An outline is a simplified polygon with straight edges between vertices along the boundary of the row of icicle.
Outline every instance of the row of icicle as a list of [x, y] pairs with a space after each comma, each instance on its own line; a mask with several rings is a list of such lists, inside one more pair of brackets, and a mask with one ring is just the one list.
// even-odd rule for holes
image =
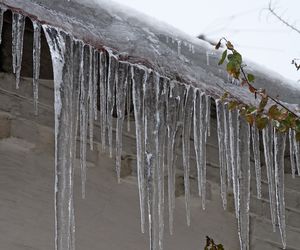
[[[165, 172], [167, 172], [169, 228], [171, 235], [173, 231], [173, 220], [175, 205], [176, 168], [174, 163], [176, 158], [175, 148], [181, 145], [183, 159], [186, 214], [187, 225], [190, 225], [190, 163], [191, 141], [193, 141], [197, 166], [198, 190], [203, 210], [205, 209], [206, 197], [206, 141], [211, 132], [210, 125], [211, 97], [193, 86], [183, 84], [161, 76], [157, 73], [142, 66], [118, 60], [118, 56], [108, 49], [99, 51], [71, 37], [62, 31], [43, 24], [44, 31], [50, 48], [53, 63], [55, 100], [55, 167], [56, 171], [55, 190], [56, 250], [75, 250], [75, 224], [73, 198], [74, 161], [76, 154], [76, 138], [79, 125], [80, 145], [80, 160], [82, 183], [82, 196], [85, 197], [85, 184], [87, 176], [86, 157], [87, 143], [93, 151], [94, 120], [99, 120], [101, 132], [101, 142], [103, 150], [108, 149], [110, 156], [116, 155], [116, 169], [118, 182], [120, 182], [123, 125], [125, 118], [129, 116], [132, 102], [134, 107], [137, 153], [137, 174], [139, 193], [142, 233], [145, 229], [146, 213], [149, 221], [150, 250], [163, 249], [164, 216], [165, 199], [164, 180]], [[224, 210], [227, 206], [227, 193], [233, 192], [241, 249], [249, 249], [250, 160], [250, 139], [252, 142], [256, 181], [257, 197], [261, 199], [261, 182], [260, 135], [262, 135], [265, 162], [267, 173], [272, 224], [275, 232], [276, 224], [279, 225], [283, 246], [286, 247], [284, 187], [284, 158], [286, 135], [279, 133], [270, 125], [260, 133], [255, 126], [250, 127], [236, 110], [229, 110], [227, 104], [218, 99], [215, 101], [217, 117], [217, 135], [218, 135], [221, 196]], [[19, 87], [22, 58], [23, 39], [25, 26], [25, 17], [17, 13], [13, 13], [12, 28], [12, 37], [13, 71], [16, 76], [16, 87]], [[37, 114], [38, 102], [38, 84], [40, 64], [41, 25], [33, 20], [34, 33], [33, 56], [33, 85], [34, 107]], [[295, 134], [291, 129], [288, 135], [292, 173], [293, 177], [300, 172], [299, 145], [296, 141]], [[113, 144], [113, 115], [117, 116], [115, 145]], [[1, 7], [0, 18], [0, 33], [3, 25], [3, 14], [6, 9]], [[126, 129], [130, 129], [129, 118]]]

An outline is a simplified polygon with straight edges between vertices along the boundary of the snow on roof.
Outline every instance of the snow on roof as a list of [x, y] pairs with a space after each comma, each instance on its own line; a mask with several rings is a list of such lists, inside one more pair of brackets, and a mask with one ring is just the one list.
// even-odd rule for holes
[[[107, 0], [74, 0], [70, 1], [52, 0], [3, 0], [2, 2], [11, 8], [39, 21], [62, 29], [73, 36], [99, 48], [104, 46], [111, 48], [129, 61], [141, 64], [154, 69], [163, 75], [173, 79], [198, 86], [209, 94], [216, 97], [221, 96], [225, 88], [244, 102], [255, 102], [248, 91], [232, 84], [228, 84], [231, 80], [224, 69], [217, 65], [221, 52], [217, 51], [210, 44], [190, 36], [172, 27], [129, 8]], [[278, 97], [282, 102], [300, 104], [300, 89], [293, 86], [287, 80], [273, 72], [268, 71], [257, 65], [250, 63], [249, 69], [253, 69], [256, 79], [256, 87], [265, 88], [270, 95]]]

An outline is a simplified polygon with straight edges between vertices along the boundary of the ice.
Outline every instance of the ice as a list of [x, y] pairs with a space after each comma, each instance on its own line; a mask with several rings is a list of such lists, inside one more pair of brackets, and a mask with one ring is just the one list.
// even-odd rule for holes
[[113, 136], [112, 138], [113, 124], [112, 122], [113, 118], [113, 114], [115, 105], [115, 79], [116, 73], [118, 66], [118, 62], [117, 58], [113, 55], [111, 51], [108, 51], [108, 62], [109, 60], [108, 66], [107, 87], [107, 111], [106, 115], [107, 121], [108, 139], [109, 147], [109, 154], [111, 158], [113, 154]]
[[206, 112], [207, 128], [207, 136], [210, 136], [211, 130], [211, 98], [208, 94], [206, 97], [206, 110], [207, 108]]
[[0, 7], [0, 44], [1, 46], [2, 39], [2, 35], [3, 21], [3, 17], [4, 13], [6, 10], [7, 9], [1, 6]]
[[230, 141], [229, 121], [228, 103], [225, 103], [223, 108], [224, 124], [224, 145], [226, 145], [226, 146], [224, 150], [225, 154], [225, 160], [227, 172], [227, 181], [228, 189], [231, 185], [232, 181], [232, 173], [231, 160]]
[[261, 168], [260, 149], [260, 138], [259, 131], [255, 125], [253, 125], [251, 129], [252, 136], [253, 154], [255, 164], [256, 182], [257, 195], [258, 199], [261, 199]]
[[239, 115], [237, 110], [229, 110], [229, 116], [228, 116], [230, 140], [230, 155], [231, 163], [230, 163], [232, 171], [231, 170], [232, 176], [232, 184], [234, 197], [235, 205], [235, 210], [237, 218], [239, 215], [239, 184], [238, 180], [240, 172], [240, 166], [237, 162], [237, 157], [238, 157], [237, 153], [239, 152], [237, 149], [237, 145], [239, 133], [239, 128], [238, 130], [239, 122]]
[[33, 22], [34, 35], [33, 44], [33, 91], [34, 107], [35, 115], [39, 114], [38, 113], [38, 92], [39, 82], [40, 68], [40, 64], [41, 44], [41, 26], [38, 22], [34, 21]]
[[284, 187], [284, 157], [286, 141], [286, 133], [283, 133], [276, 131], [274, 133], [274, 151], [275, 173], [275, 180], [276, 194], [277, 212], [279, 228], [283, 246], [283, 249], [287, 248], [286, 247], [286, 231], [285, 210]]
[[158, 221], [159, 227], [159, 249], [163, 250], [164, 225], [164, 162], [166, 134], [165, 119], [167, 92], [167, 83], [166, 79], [162, 78], [156, 73], [155, 79], [156, 97], [156, 111], [155, 128], [156, 132], [155, 137], [156, 151], [157, 159], [158, 189], [157, 187], [158, 193], [158, 217], [159, 223]]
[[220, 173], [221, 191], [221, 195], [223, 207], [225, 210], [227, 206], [227, 187], [226, 183], [227, 179], [226, 158], [225, 149], [226, 147], [224, 135], [224, 106], [221, 101], [222, 100], [218, 99], [214, 102], [216, 103], [217, 123], [218, 144], [219, 148], [219, 161]]
[[106, 147], [107, 118], [107, 73], [106, 75], [107, 69], [107, 57], [105, 52], [101, 51], [100, 54], [99, 62], [100, 74], [99, 88], [100, 96], [100, 120], [99, 118], [101, 125], [101, 138], [102, 150], [104, 151]]
[[127, 95], [126, 102], [127, 100], [126, 106], [127, 122], [127, 130], [129, 133], [131, 129], [130, 124], [131, 107], [132, 99], [132, 83], [131, 76], [132, 75], [128, 74], [128, 82]]
[[238, 192], [238, 224], [239, 230], [240, 246], [241, 250], [249, 250], [249, 223], [250, 193], [250, 176], [251, 178], [250, 169], [250, 131], [249, 124], [245, 121], [243, 117], [238, 115], [238, 119], [239, 119], [237, 127], [238, 132], [237, 149], [237, 164], [239, 171], [238, 177], [237, 178], [239, 191]]
[[204, 92], [200, 93], [200, 91], [196, 89], [194, 95], [195, 93], [194, 106], [194, 143], [196, 155], [197, 168], [198, 184], [198, 188], [199, 196], [201, 197], [202, 209], [205, 209], [206, 197], [206, 143], [207, 129], [206, 110], [207, 112], [206, 105], [206, 97]]
[[181, 46], [181, 41], [177, 41], [178, 53], [179, 57], [181, 54], [181, 48], [182, 44]]
[[175, 188], [176, 170], [174, 162], [174, 154], [176, 138], [177, 130], [183, 125], [181, 124], [183, 117], [183, 112], [182, 110], [184, 102], [184, 86], [177, 84], [173, 81], [171, 81], [169, 89], [169, 95], [167, 101], [166, 119], [167, 133], [168, 134], [167, 139], [167, 159], [168, 181], [168, 196], [169, 218], [169, 226], [170, 234], [173, 234], [173, 218], [175, 206]]
[[118, 182], [120, 183], [121, 162], [122, 148], [122, 139], [123, 125], [125, 113], [126, 97], [127, 90], [128, 86], [128, 79], [129, 67], [128, 63], [120, 62], [116, 78], [116, 105], [117, 115], [116, 136], [116, 169]]
[[88, 121], [88, 97], [89, 93], [90, 61], [90, 48], [88, 45], [84, 45], [82, 51], [81, 69], [80, 90], [80, 162], [81, 170], [82, 192], [82, 198], [85, 198], [85, 193], [86, 195], [85, 189], [87, 174], [86, 158], [87, 144]]
[[25, 24], [25, 17], [22, 15], [17, 13], [13, 13], [12, 28], [12, 46], [13, 66], [13, 72], [16, 76], [16, 88], [18, 89], [19, 88], [21, 69], [22, 65], [23, 45], [24, 36]]
[[296, 160], [296, 165], [298, 176], [300, 176], [300, 156], [299, 145], [299, 141], [298, 143], [296, 139], [296, 135], [295, 131], [293, 131], [292, 138], [293, 145], [295, 158]]
[[94, 93], [95, 89], [94, 85], [96, 84], [94, 81], [94, 51], [92, 47], [90, 45], [89, 48], [89, 76], [88, 99], [88, 103], [89, 123], [89, 139], [90, 149], [93, 150], [93, 146], [94, 144], [93, 140], [94, 126], [94, 117], [95, 109], [94, 111], [95, 105], [96, 104], [94, 104], [96, 100], [93, 98], [95, 97]]
[[295, 134], [294, 130], [290, 129], [289, 130], [289, 143], [290, 155], [290, 159], [291, 167], [292, 177], [295, 178], [296, 169], [295, 156]]
[[206, 53], [206, 62], [207, 66], [210, 66], [210, 53], [208, 50]]
[[73, 198], [73, 156], [75, 152], [74, 144], [75, 130], [74, 122], [76, 114], [73, 107], [76, 107], [75, 92], [72, 79], [73, 71], [73, 60], [72, 39], [64, 33], [56, 30], [44, 24], [43, 28], [50, 48], [52, 58], [54, 73], [54, 88], [55, 98], [54, 102], [55, 118], [55, 250], [74, 250], [74, 221]]
[[275, 182], [274, 164], [273, 157], [273, 128], [271, 124], [270, 124], [265, 128], [264, 128], [262, 132], [264, 149], [265, 161], [266, 166], [267, 170], [268, 185], [269, 191], [270, 208], [271, 214], [271, 219], [273, 227], [273, 230], [275, 233], [276, 229], [276, 203]]
[[183, 153], [183, 159], [184, 177], [185, 197], [186, 215], [187, 225], [190, 226], [190, 143], [192, 119], [193, 115], [194, 92], [194, 88], [190, 86], [186, 86], [186, 93], [184, 111], [183, 135], [182, 137]]
[[137, 166], [138, 184], [140, 205], [141, 221], [141, 230], [144, 234], [145, 222], [145, 187], [144, 164], [144, 123], [143, 104], [144, 100], [143, 87], [144, 84], [147, 80], [147, 73], [145, 69], [138, 67], [131, 67], [132, 82], [133, 100], [135, 120], [136, 134], [137, 158]]
[[98, 118], [98, 93], [99, 75], [99, 52], [96, 50], [94, 50], [93, 61], [93, 74], [94, 72], [93, 79], [93, 96], [94, 100], [93, 105], [94, 115], [94, 119], [97, 120]]

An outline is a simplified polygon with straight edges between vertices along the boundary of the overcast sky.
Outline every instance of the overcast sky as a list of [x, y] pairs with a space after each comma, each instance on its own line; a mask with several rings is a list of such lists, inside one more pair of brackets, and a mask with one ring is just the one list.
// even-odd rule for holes
[[[266, 10], [268, 6], [269, 0], [206, 0], [115, 0], [115, 1], [129, 6], [157, 19], [165, 22], [193, 36], [204, 34], [209, 38], [217, 41], [219, 38], [224, 36], [235, 44], [238, 49], [245, 57], [279, 73], [285, 77], [295, 81], [300, 80], [300, 69], [298, 73], [291, 63], [292, 58], [300, 58], [300, 34], [293, 31], [281, 23]], [[300, 29], [300, 21], [299, 17], [300, 5], [300, 0], [273, 0], [273, 4], [280, 15]]]

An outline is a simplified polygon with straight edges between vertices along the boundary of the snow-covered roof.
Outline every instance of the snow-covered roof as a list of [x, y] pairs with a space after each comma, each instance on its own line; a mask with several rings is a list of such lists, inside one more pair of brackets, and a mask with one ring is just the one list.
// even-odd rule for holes
[[[242, 100], [250, 102], [251, 98], [248, 91], [241, 90], [241, 88], [227, 83], [231, 82], [225, 70], [216, 64], [220, 57], [220, 52], [214, 50], [213, 46], [190, 36], [172, 27], [129, 8], [107, 0], [74, 0], [70, 1], [50, 0], [3, 0], [2, 2], [11, 8], [41, 22], [57, 27], [95, 47], [108, 47], [113, 49], [128, 61], [145, 65], [172, 79], [196, 85], [212, 96], [221, 96], [225, 89], [234, 94]], [[269, 94], [275, 97], [279, 96], [279, 100], [289, 103], [300, 104], [300, 88], [290, 85], [289, 81], [273, 72], [266, 70], [260, 66], [249, 62], [249, 71], [255, 71], [257, 87], [265, 88]]]

